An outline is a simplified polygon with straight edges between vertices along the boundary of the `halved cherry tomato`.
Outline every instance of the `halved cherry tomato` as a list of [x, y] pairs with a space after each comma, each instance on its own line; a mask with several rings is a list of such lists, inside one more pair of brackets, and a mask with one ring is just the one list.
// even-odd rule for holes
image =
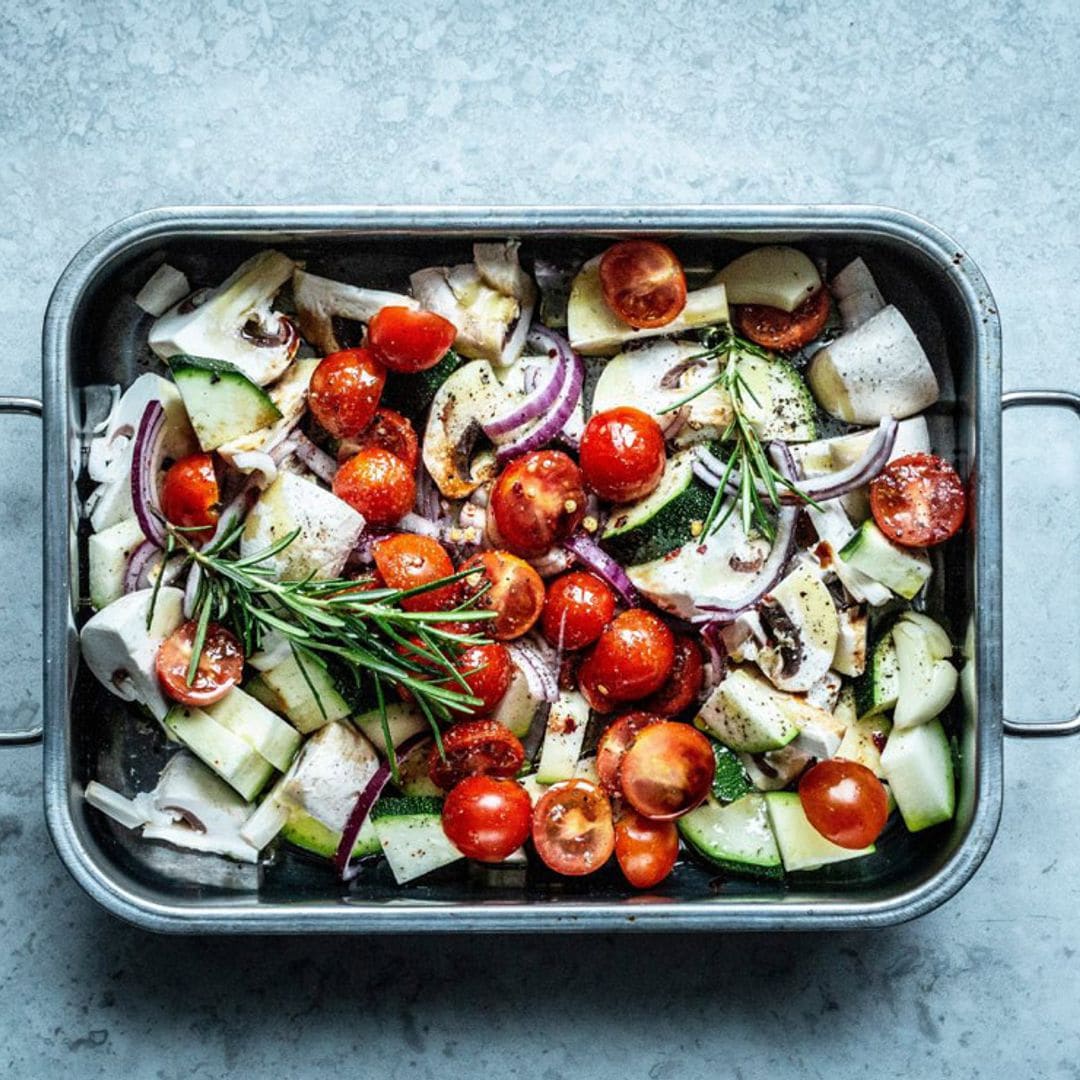
[[416, 483], [413, 471], [399, 458], [381, 447], [370, 447], [359, 451], [339, 468], [333, 479], [333, 492], [363, 515], [368, 525], [376, 527], [388, 527], [395, 524], [412, 509], [416, 495]]
[[765, 348], [781, 352], [794, 351], [810, 343], [821, 333], [828, 319], [830, 308], [830, 298], [828, 290], [823, 285], [790, 313], [770, 306], [747, 304], [733, 306], [733, 323], [740, 334]]
[[604, 252], [599, 265], [599, 274], [603, 295], [610, 308], [629, 325], [639, 329], [663, 326], [674, 320], [685, 306], [687, 291], [685, 276], [680, 260], [667, 245], [655, 241], [641, 239], [620, 241]]
[[860, 849], [873, 843], [884, 829], [888, 814], [888, 799], [884, 786], [871, 770], [861, 764], [843, 759], [835, 758], [819, 762], [802, 775], [799, 785], [799, 798], [806, 816], [812, 826], [827, 839], [840, 846], [851, 849]]
[[652, 820], [630, 809], [625, 809], [615, 824], [615, 853], [622, 872], [630, 884], [638, 888], [650, 888], [660, 883], [671, 873], [677, 859], [679, 847], [678, 830], [674, 822]]
[[317, 421], [332, 436], [341, 439], [354, 437], [366, 428], [373, 418], [385, 384], [386, 373], [368, 349], [361, 347], [330, 354], [321, 361], [312, 376], [309, 387], [308, 404]]
[[178, 527], [200, 529], [198, 533], [188, 533], [190, 539], [203, 539], [217, 523], [220, 511], [220, 491], [212, 456], [205, 453], [198, 453], [178, 460], [166, 471], [161, 487], [161, 510], [167, 521]]
[[610, 587], [596, 575], [582, 571], [571, 571], [555, 579], [549, 586], [542, 616], [542, 630], [549, 643], [567, 650], [580, 649], [595, 642], [614, 615], [615, 597]]
[[484, 862], [499, 862], [505, 859], [523, 844], [530, 834], [532, 809], [531, 800], [523, 788], [513, 780], [478, 775], [465, 778], [451, 790], [443, 805], [442, 822], [445, 835], [466, 857]]
[[342, 440], [338, 448], [338, 461], [343, 462], [359, 450], [368, 447], [381, 447], [402, 460], [414, 472], [419, 460], [419, 441], [412, 423], [404, 416], [392, 409], [379, 408], [367, 428], [353, 439]]
[[486, 634], [498, 640], [510, 640], [525, 634], [539, 619], [544, 606], [545, 591], [543, 582], [536, 570], [518, 557], [503, 551], [479, 552], [461, 564], [461, 571], [476, 569], [477, 573], [461, 580], [465, 596], [477, 594], [486, 584], [490, 586], [476, 601], [474, 607], [497, 611], [497, 618], [484, 623], [483, 629]]
[[675, 657], [674, 634], [658, 616], [643, 609], [635, 608], [619, 614], [602, 633], [591, 653], [586, 657], [580, 672], [582, 690], [591, 705], [599, 711], [611, 711], [610, 706], [641, 699], [659, 690], [671, 674]]
[[490, 504], [498, 532], [504, 544], [515, 554], [525, 557], [536, 557], [545, 553], [555, 544], [568, 537], [584, 517], [586, 498], [580, 469], [567, 454], [555, 450], [542, 450], [525, 454], [510, 463], [496, 481], [491, 495]]
[[691, 811], [703, 801], [710, 790], [715, 771], [715, 757], [711, 742], [699, 731], [688, 724], [669, 721], [663, 721], [641, 729], [623, 756], [619, 771], [620, 784], [623, 794], [631, 806], [646, 817], [663, 820], [673, 819]]
[[554, 784], [536, 803], [532, 816], [532, 837], [538, 854], [545, 864], [553, 870], [566, 876], [582, 876], [596, 871], [608, 861], [614, 850], [615, 841], [612, 810], [608, 797], [592, 782], [582, 779], [572, 779]]
[[702, 689], [704, 681], [704, 663], [700, 647], [687, 635], [678, 635], [675, 639], [675, 658], [670, 676], [657, 692], [640, 702], [641, 709], [667, 717], [673, 717], [690, 707], [696, 700]]
[[429, 774], [433, 782], [445, 790], [450, 790], [467, 777], [481, 775], [506, 778], [515, 776], [524, 763], [525, 753], [521, 742], [503, 724], [491, 719], [461, 721], [448, 729], [442, 736], [444, 756], [440, 756], [437, 747], [432, 747], [429, 757]]
[[616, 503], [633, 502], [651, 493], [660, 483], [666, 464], [665, 442], [662, 430], [653, 417], [633, 407], [622, 406], [593, 415], [585, 427], [580, 443], [579, 460], [586, 484], [601, 498]]
[[637, 733], [647, 726], [662, 722], [662, 717], [653, 713], [642, 711], [634, 711], [621, 716], [606, 728], [597, 742], [596, 763], [599, 782], [610, 795], [620, 791], [619, 770], [623, 756], [636, 737]]
[[[455, 663], [456, 670], [461, 674], [469, 689], [469, 693], [480, 700], [480, 704], [472, 707], [477, 714], [488, 714], [499, 704], [509, 687], [513, 671], [513, 664], [504, 645], [498, 641], [485, 644], [471, 645], [461, 651]], [[447, 679], [440, 684], [450, 689], [462, 689], [456, 680]]]
[[378, 311], [368, 324], [368, 346], [380, 362], [392, 372], [407, 374], [423, 371], [436, 365], [453, 345], [457, 331], [453, 323], [434, 312], [415, 310], [402, 306], [388, 306]]
[[193, 651], [197, 625], [196, 620], [189, 620], [176, 629], [159, 647], [156, 658], [157, 676], [166, 694], [175, 701], [188, 706], [201, 706], [211, 704], [223, 698], [242, 679], [244, 662], [243, 648], [237, 638], [226, 628], [216, 623], [209, 623], [194, 680], [188, 686], [187, 675]]
[[[433, 538], [404, 533], [392, 535], [376, 542], [374, 546], [374, 562], [383, 582], [389, 589], [410, 590], [454, 575], [453, 563], [442, 545]], [[433, 611], [446, 610], [457, 605], [459, 595], [458, 582], [453, 583], [401, 600], [401, 607], [408, 611]]]
[[926, 453], [918, 453], [893, 460], [870, 484], [870, 506], [876, 524], [888, 538], [901, 545], [920, 548], [939, 544], [955, 535], [963, 523], [966, 501], [963, 483], [951, 464], [938, 456]]

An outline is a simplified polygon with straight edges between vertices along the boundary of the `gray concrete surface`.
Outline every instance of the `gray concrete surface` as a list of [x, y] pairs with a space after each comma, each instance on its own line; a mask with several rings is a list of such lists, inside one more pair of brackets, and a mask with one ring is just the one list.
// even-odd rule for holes
[[[930, 217], [964, 243], [990, 279], [1005, 323], [1006, 386], [1080, 386], [1076, 333], [1080, 261], [1080, 11], [1073, 2], [916, 4], [619, 2], [294, 4], [281, 0], [60, 3], [0, 2], [0, 390], [37, 392], [40, 320], [52, 284], [75, 249], [101, 226], [140, 207], [171, 202], [533, 202], [878, 201]], [[693, 1078], [818, 1076], [1073, 1077], [1080, 1075], [1077, 783], [1080, 743], [1009, 743], [1006, 807], [997, 844], [976, 879], [948, 906], [914, 924], [866, 936], [322, 941], [160, 940], [132, 930], [98, 912], [59, 867], [43, 827], [38, 749], [0, 753], [0, 1070], [10, 1077], [436, 1076]], [[1078, 693], [1078, 430], [1068, 419], [1032, 413], [1006, 422], [1008, 710], [1051, 717], [1072, 708]], [[0, 722], [13, 725], [38, 709], [38, 443], [32, 420], [6, 420], [0, 440], [0, 625], [7, 658], [0, 668]]]

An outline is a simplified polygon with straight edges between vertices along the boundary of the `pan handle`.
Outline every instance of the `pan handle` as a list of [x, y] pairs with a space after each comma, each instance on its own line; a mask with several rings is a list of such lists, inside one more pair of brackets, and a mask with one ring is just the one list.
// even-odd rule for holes
[[[1050, 390], [1018, 390], [1003, 394], [1002, 409], [1018, 406], [1041, 406], [1070, 409], [1080, 418], [1080, 395], [1066, 391]], [[1080, 733], [1080, 706], [1070, 720], [1051, 722], [1014, 721], [1004, 718], [1003, 725], [1006, 734], [1023, 737], [1042, 737]]]
[[[0, 414], [16, 413], [41, 418], [43, 414], [43, 406], [40, 400], [27, 397], [0, 395]], [[41, 741], [43, 728], [40, 724], [31, 728], [12, 730], [0, 730], [0, 746], [32, 744]]]

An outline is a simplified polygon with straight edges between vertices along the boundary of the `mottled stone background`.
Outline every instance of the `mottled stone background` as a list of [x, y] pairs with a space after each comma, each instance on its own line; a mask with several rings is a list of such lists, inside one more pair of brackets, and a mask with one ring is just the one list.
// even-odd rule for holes
[[[43, 3], [0, 0], [0, 390], [34, 394], [39, 386], [39, 326], [52, 283], [83, 240], [114, 219], [153, 204], [203, 202], [886, 202], [923, 214], [956, 235], [988, 275], [1005, 322], [1005, 386], [1080, 386], [1077, 351], [1080, 220], [1080, 12], [1075, 3], [647, 3], [288, 3], [283, 0]], [[997, 845], [971, 885], [946, 907], [914, 924], [868, 935], [736, 937], [265, 941], [156, 939], [106, 918], [71, 882], [54, 857], [42, 820], [39, 749], [0, 754], [0, 1069], [13, 1078], [292, 1076], [774, 1078], [782, 1076], [1073, 1077], [1080, 1075], [1077, 777], [1080, 743], [1008, 744], [1005, 811]], [[1008, 709], [1050, 717], [1071, 710], [1078, 693], [1078, 436], [1071, 418], [1032, 413], [1006, 423]], [[2, 628], [0, 721], [12, 725], [35, 715], [39, 699], [38, 441], [32, 420], [6, 420], [0, 450]]]

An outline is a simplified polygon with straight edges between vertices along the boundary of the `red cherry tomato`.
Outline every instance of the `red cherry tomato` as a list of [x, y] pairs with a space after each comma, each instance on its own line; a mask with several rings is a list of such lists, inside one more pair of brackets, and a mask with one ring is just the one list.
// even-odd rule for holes
[[666, 681], [657, 692], [640, 702], [641, 709], [667, 717], [676, 716], [694, 704], [701, 692], [704, 682], [704, 663], [700, 647], [690, 638], [683, 634], [675, 637], [675, 656], [671, 673]]
[[531, 800], [523, 788], [513, 780], [478, 775], [464, 779], [451, 790], [444, 803], [442, 813], [443, 829], [450, 841], [468, 858], [484, 862], [500, 862], [521, 847], [530, 834], [532, 809]]
[[599, 783], [610, 795], [620, 791], [619, 770], [623, 756], [636, 737], [637, 733], [647, 726], [662, 722], [662, 717], [653, 713], [635, 710], [620, 717], [607, 727], [597, 742], [596, 763]]
[[544, 604], [545, 593], [543, 581], [535, 569], [518, 557], [503, 551], [489, 551], [476, 554], [464, 562], [460, 569], [464, 571], [476, 568], [477, 573], [463, 579], [463, 591], [466, 596], [477, 594], [486, 584], [490, 587], [479, 596], [475, 604], [477, 608], [497, 611], [497, 618], [483, 623], [483, 632], [498, 640], [510, 640], [521, 636], [531, 629], [540, 617]]
[[933, 454], [919, 453], [893, 460], [870, 484], [870, 506], [876, 524], [888, 538], [901, 545], [920, 548], [939, 544], [955, 535], [963, 523], [966, 505], [963, 483], [951, 463]]
[[580, 444], [579, 460], [586, 483], [600, 498], [617, 503], [633, 502], [649, 494], [657, 487], [664, 473], [666, 458], [663, 432], [653, 417], [633, 407], [617, 407], [592, 416], [585, 428]]
[[554, 871], [567, 876], [582, 876], [596, 871], [606, 863], [613, 853], [615, 841], [612, 810], [609, 798], [594, 784], [582, 778], [555, 783], [537, 802], [532, 815], [532, 836], [537, 852], [544, 863]]
[[390, 306], [380, 309], [369, 323], [367, 344], [377, 359], [388, 369], [397, 373], [410, 374], [428, 369], [436, 365], [453, 345], [457, 331], [453, 323], [433, 312], [415, 310], [402, 306]]
[[615, 597], [610, 587], [596, 575], [582, 571], [571, 571], [555, 579], [549, 586], [542, 616], [542, 628], [545, 638], [554, 646], [569, 650], [580, 649], [595, 642], [614, 615]]
[[521, 742], [503, 724], [491, 719], [461, 721], [448, 729], [442, 736], [444, 756], [439, 755], [437, 747], [432, 748], [429, 758], [429, 774], [433, 782], [445, 790], [450, 790], [467, 777], [482, 775], [506, 778], [515, 776], [524, 763], [525, 753]]
[[663, 820], [676, 818], [696, 808], [710, 791], [715, 771], [715, 755], [710, 742], [701, 732], [688, 724], [669, 721], [663, 721], [641, 729], [623, 756], [619, 771], [621, 789], [629, 804], [646, 817]]
[[666, 244], [644, 239], [622, 241], [612, 246], [600, 257], [599, 272], [602, 292], [609, 307], [626, 323], [638, 329], [659, 327], [672, 322], [685, 307], [687, 293], [685, 275], [679, 259]]
[[674, 822], [651, 820], [628, 808], [620, 816], [615, 825], [615, 852], [620, 868], [630, 884], [638, 888], [651, 888], [663, 881], [671, 872], [677, 859], [679, 847], [678, 829]]
[[241, 644], [231, 632], [219, 624], [209, 623], [194, 680], [188, 686], [187, 675], [193, 651], [197, 625], [196, 620], [189, 620], [176, 629], [159, 647], [156, 658], [157, 676], [167, 696], [184, 705], [197, 707], [212, 704], [225, 696], [231, 688], [240, 682], [243, 674], [244, 654]]
[[177, 460], [166, 472], [161, 485], [161, 510], [167, 521], [181, 528], [198, 528], [200, 532], [187, 534], [192, 539], [202, 539], [209, 534], [217, 523], [220, 511], [220, 491], [212, 456], [203, 452]]
[[363, 515], [368, 526], [387, 527], [395, 524], [412, 509], [416, 494], [416, 483], [413, 472], [402, 460], [386, 450], [378, 447], [370, 447], [359, 451], [339, 468], [333, 479], [333, 492]]
[[659, 690], [672, 673], [675, 655], [674, 635], [658, 616], [642, 609], [634, 608], [619, 614], [604, 631], [582, 665], [579, 675], [584, 695], [598, 711], [610, 711], [610, 706], [641, 699]]
[[[391, 589], [408, 590], [454, 575], [453, 563], [443, 547], [433, 538], [409, 534], [395, 534], [377, 542], [374, 547], [374, 561], [383, 583]], [[454, 607], [458, 601], [458, 588], [456, 582], [401, 600], [401, 607], [408, 611], [440, 611]]]
[[[472, 645], [462, 650], [454, 665], [469, 688], [469, 693], [481, 701], [473, 708], [477, 714], [490, 713], [500, 703], [508, 688], [513, 674], [513, 664], [505, 646], [500, 642]], [[447, 679], [440, 684], [449, 689], [462, 689], [456, 680]]]
[[733, 321], [738, 332], [750, 340], [768, 349], [781, 352], [794, 351], [810, 343], [821, 333], [828, 319], [830, 308], [829, 291], [822, 286], [791, 312], [765, 305], [736, 305], [733, 309]]
[[319, 424], [334, 437], [341, 439], [354, 437], [364, 430], [373, 419], [386, 379], [385, 370], [366, 348], [355, 348], [331, 354], [321, 361], [312, 376], [308, 396], [308, 405]]
[[381, 408], [376, 411], [373, 419], [366, 429], [353, 439], [342, 440], [338, 449], [338, 461], [343, 462], [359, 450], [370, 447], [381, 447], [402, 460], [411, 471], [415, 471], [419, 460], [419, 441], [412, 424], [406, 417], [389, 408]]
[[799, 796], [804, 811], [812, 826], [827, 839], [840, 846], [851, 849], [861, 849], [873, 843], [884, 829], [888, 814], [888, 799], [883, 785], [870, 769], [856, 762], [835, 758], [819, 762], [802, 775], [799, 785]]
[[509, 464], [495, 482], [490, 502], [498, 532], [504, 544], [515, 554], [528, 558], [543, 555], [555, 544], [568, 537], [584, 517], [586, 499], [580, 470], [570, 457], [561, 451], [543, 450], [525, 454]]

